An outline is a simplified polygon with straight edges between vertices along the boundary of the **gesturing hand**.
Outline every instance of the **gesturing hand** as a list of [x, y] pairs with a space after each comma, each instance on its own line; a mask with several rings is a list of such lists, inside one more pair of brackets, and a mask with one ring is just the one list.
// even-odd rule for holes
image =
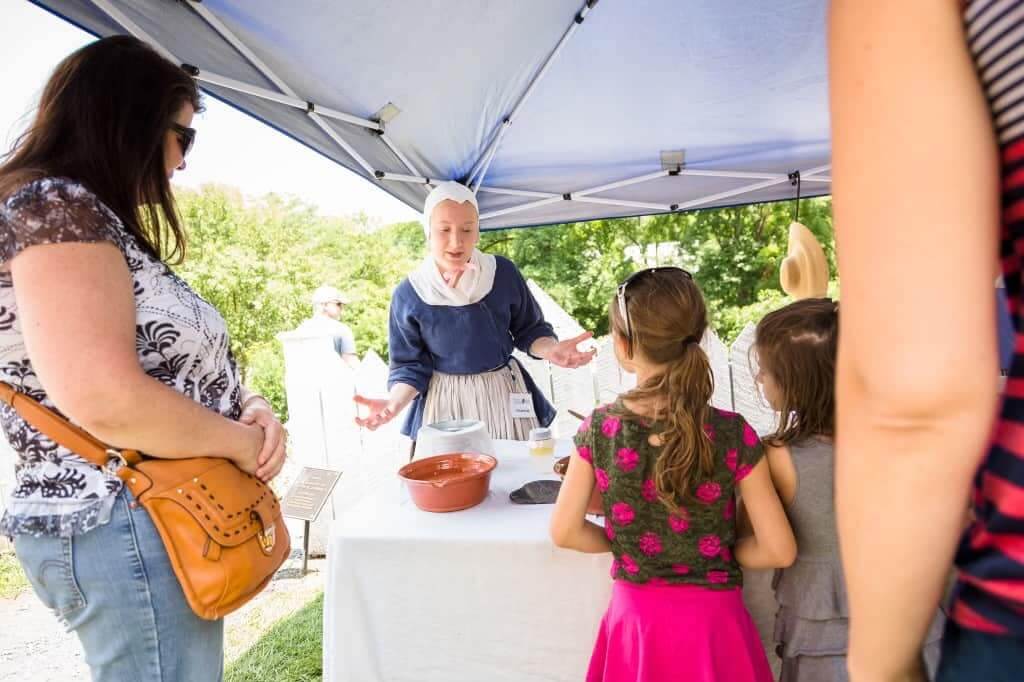
[[372, 431], [389, 422], [394, 418], [398, 411], [389, 399], [378, 399], [368, 398], [357, 394], [354, 398], [355, 403], [369, 408], [369, 415], [365, 418], [356, 417], [355, 421], [359, 426], [368, 428]]
[[582, 342], [589, 339], [594, 335], [590, 332], [584, 332], [576, 337], [556, 343], [548, 352], [545, 359], [558, 367], [575, 368], [588, 364], [596, 354], [596, 350], [584, 351], [579, 351], [577, 347]]

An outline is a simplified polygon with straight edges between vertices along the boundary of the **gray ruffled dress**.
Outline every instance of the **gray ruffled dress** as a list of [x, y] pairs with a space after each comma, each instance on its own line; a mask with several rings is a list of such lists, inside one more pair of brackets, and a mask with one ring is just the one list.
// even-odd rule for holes
[[[778, 607], [774, 636], [782, 665], [780, 682], [847, 682], [846, 657], [848, 637], [849, 610], [839, 551], [834, 504], [834, 448], [832, 443], [815, 439], [788, 446], [798, 480], [796, 496], [786, 508], [798, 545], [798, 558], [791, 567], [776, 572], [773, 582]], [[928, 634], [924, 654], [930, 677], [934, 678], [939, 656], [939, 643], [945, 618], [938, 609]]]

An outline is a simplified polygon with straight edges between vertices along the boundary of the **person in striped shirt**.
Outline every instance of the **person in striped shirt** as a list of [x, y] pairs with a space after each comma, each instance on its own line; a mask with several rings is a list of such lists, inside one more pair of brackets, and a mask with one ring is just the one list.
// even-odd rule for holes
[[[1024, 2], [1016, 0], [833, 0], [830, 19], [830, 93], [832, 112], [834, 213], [844, 306], [837, 375], [837, 510], [851, 621], [848, 667], [855, 682], [921, 680], [920, 646], [954, 556], [958, 574], [937, 680], [1024, 680], [1024, 383], [1021, 256], [1024, 252]], [[1016, 350], [1000, 401], [995, 311], [990, 301], [997, 260], [1001, 263]], [[962, 534], [965, 506], [970, 502], [973, 520]]]

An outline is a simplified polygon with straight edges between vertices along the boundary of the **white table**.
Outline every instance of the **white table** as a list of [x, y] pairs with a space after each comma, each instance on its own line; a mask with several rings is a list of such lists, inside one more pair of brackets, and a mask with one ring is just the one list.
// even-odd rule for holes
[[[479, 507], [447, 514], [424, 513], [415, 507], [400, 481], [359, 504], [336, 524], [330, 535], [324, 610], [324, 680], [335, 682], [426, 682], [431, 680], [478, 682], [578, 681], [584, 676], [600, 620], [607, 605], [611, 588], [609, 555], [588, 555], [555, 548], [548, 538], [548, 523], [553, 505], [515, 505], [508, 500], [509, 493], [531, 479], [556, 478], [550, 470], [553, 458], [530, 457], [524, 443], [501, 440], [495, 443], [499, 465], [492, 475], [490, 495]], [[570, 452], [569, 441], [558, 442], [555, 458]]]

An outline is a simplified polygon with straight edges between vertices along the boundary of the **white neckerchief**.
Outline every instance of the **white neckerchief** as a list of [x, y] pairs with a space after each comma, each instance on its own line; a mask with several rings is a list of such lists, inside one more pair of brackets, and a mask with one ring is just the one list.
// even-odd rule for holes
[[490, 254], [485, 254], [474, 248], [469, 261], [472, 268], [463, 273], [456, 287], [450, 287], [443, 277], [434, 259], [429, 254], [415, 271], [411, 273], [408, 278], [417, 295], [427, 304], [441, 306], [463, 306], [475, 303], [484, 298], [493, 289], [496, 267], [496, 258]]

